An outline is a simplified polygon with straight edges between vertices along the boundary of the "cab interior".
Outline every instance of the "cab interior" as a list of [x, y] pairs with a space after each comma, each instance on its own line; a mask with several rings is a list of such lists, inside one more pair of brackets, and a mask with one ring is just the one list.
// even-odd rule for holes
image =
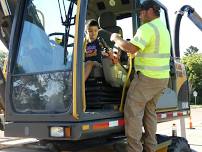
[[[110, 61], [103, 62], [103, 68], [98, 77], [96, 77], [96, 69], [92, 72], [89, 79], [86, 83], [86, 96], [87, 110], [104, 109], [111, 109], [116, 110], [120, 106], [121, 100], [125, 101], [125, 99], [130, 81], [133, 79], [135, 70], [133, 64], [134, 57], [130, 63], [127, 54], [120, 50], [118, 50], [119, 57], [119, 61], [118, 68], [113, 68], [117, 66], [112, 64], [111, 65]], [[102, 37], [106, 42], [109, 47], [113, 49], [115, 44], [110, 41], [110, 37], [111, 33], [118, 33], [126, 40], [130, 40], [135, 34], [137, 29], [140, 25], [140, 21], [138, 13], [136, 9], [141, 1], [125, 0], [89, 0], [87, 8], [86, 20], [90, 19], [94, 19], [98, 21], [100, 28], [98, 36]], [[173, 69], [174, 63], [172, 50], [171, 46], [171, 59], [170, 63], [171, 65], [170, 78], [167, 90], [168, 94], [171, 92], [175, 94], [176, 88], [176, 78], [174, 68]], [[162, 7], [160, 11], [160, 18], [170, 30], [169, 26], [168, 15], [166, 9], [162, 4], [160, 4]], [[162, 100], [169, 100], [162, 98], [157, 106], [157, 109], [161, 109], [163, 107], [176, 107], [176, 96], [173, 100], [173, 103], [166, 106]], [[122, 79], [125, 75], [129, 75], [128, 81], [124, 87], [124, 83], [120, 83], [119, 74], [117, 73], [122, 73]], [[132, 68], [131, 71], [129, 70], [131, 65]]]
[[[87, 8], [86, 20], [93, 19], [97, 20], [100, 27], [99, 32], [97, 36], [103, 38], [109, 48], [118, 55], [119, 61], [117, 64], [113, 64], [111, 60], [107, 58], [103, 58], [102, 63], [102, 68], [93, 68], [90, 75], [85, 84], [85, 93], [86, 97], [87, 111], [103, 110], [107, 109], [108, 110], [118, 110], [121, 103], [121, 98], [125, 99], [127, 90], [128, 89], [128, 85], [132, 79], [132, 73], [135, 73], [133, 68], [131, 72], [129, 69], [129, 61], [128, 55], [121, 50], [114, 47], [114, 43], [110, 41], [110, 37], [111, 33], [119, 33], [124, 39], [129, 40], [134, 34], [136, 29], [137, 21], [137, 14], [135, 11], [136, 1], [128, 0], [89, 0]], [[126, 79], [128, 74], [131, 76], [128, 81]], [[125, 93], [123, 95], [123, 88]]]

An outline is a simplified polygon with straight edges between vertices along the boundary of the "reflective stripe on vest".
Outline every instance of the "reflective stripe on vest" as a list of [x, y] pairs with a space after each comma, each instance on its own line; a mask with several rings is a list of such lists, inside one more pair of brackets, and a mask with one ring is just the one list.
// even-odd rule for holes
[[156, 71], [161, 71], [168, 70], [171, 68], [167, 65], [163, 66], [149, 66], [137, 65], [136, 68], [139, 69], [147, 70]]
[[170, 56], [170, 54], [168, 53], [163, 54], [149, 53], [140, 53], [142, 54], [138, 53], [139, 54], [135, 57], [139, 57], [152, 58], [169, 58]]
[[134, 40], [140, 43], [144, 46], [146, 45], [146, 41], [141, 38], [135, 37], [135, 39]]
[[[139, 53], [139, 51], [136, 57], [139, 58], [145, 59], [148, 58], [157, 58], [166, 59], [170, 58], [170, 53], [160, 53], [159, 44], [160, 46], [160, 34], [158, 29], [154, 24], [150, 23], [147, 24], [154, 30], [155, 36], [155, 41], [154, 52], [150, 53]], [[151, 66], [144, 65], [141, 63], [140, 63], [137, 65], [135, 64], [136, 69], [138, 70], [142, 70], [157, 71], [168, 71], [170, 69], [169, 65], [165, 65], [165, 64], [161, 66], [159, 65], [160, 66], [155, 66], [149, 65]], [[139, 41], [140, 43], [140, 40]]]
[[155, 39], [156, 39], [155, 44], [155, 48], [154, 51], [155, 49], [154, 53], [156, 54], [159, 54], [159, 46], [160, 38], [160, 34], [158, 29], [154, 24], [150, 23], [148, 23], [153, 29], [155, 33]]

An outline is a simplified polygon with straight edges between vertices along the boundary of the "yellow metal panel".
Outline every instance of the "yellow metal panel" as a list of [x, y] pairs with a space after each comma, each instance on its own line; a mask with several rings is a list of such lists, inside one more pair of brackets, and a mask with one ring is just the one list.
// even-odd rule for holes
[[76, 65], [77, 67], [77, 62], [78, 58], [77, 60], [78, 41], [78, 30], [79, 24], [78, 26], [79, 22], [80, 10], [80, 6], [81, 0], [78, 0], [77, 3], [77, 11], [76, 15], [75, 28], [75, 40], [74, 45], [73, 60], [73, 117], [77, 119], [79, 119], [79, 116], [77, 112], [77, 89], [76, 91], [77, 82], [76, 77], [77, 79], [77, 71], [76, 73], [77, 68]]
[[[82, 75], [82, 87], [83, 85], [82, 90], [82, 94], [83, 108], [83, 112], [87, 111], [86, 110], [86, 102], [85, 87], [85, 82], [84, 77], [85, 73], [84, 69], [85, 65], [83, 61]], [[83, 57], [84, 57], [85, 51], [84, 50], [86, 49], [87, 41], [85, 37], [83, 45]], [[84, 58], [83, 59], [84, 62]]]

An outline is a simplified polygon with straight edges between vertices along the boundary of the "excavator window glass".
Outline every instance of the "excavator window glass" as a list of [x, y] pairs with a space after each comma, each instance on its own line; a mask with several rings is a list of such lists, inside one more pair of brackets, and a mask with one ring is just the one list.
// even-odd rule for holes
[[19, 48], [15, 65], [14, 72], [12, 76], [12, 82], [13, 86], [12, 91], [12, 99], [14, 111], [21, 113], [62, 113], [68, 111], [72, 102], [72, 59], [74, 39], [75, 17], [77, 6], [74, 1], [62, 0], [29, 0], [25, 10], [21, 35]]
[[[68, 9], [71, 2], [66, 0], [62, 1], [54, 0], [51, 1], [47, 0], [39, 1], [41, 0], [34, 0], [29, 3], [25, 12], [23, 29], [20, 44], [19, 51], [17, 59], [17, 63], [15, 67], [15, 74], [24, 73], [28, 73], [49, 71], [69, 69], [69, 71], [72, 67], [72, 55], [74, 38], [73, 33], [74, 35], [74, 19], [76, 11], [76, 7], [71, 8], [71, 14]], [[70, 13], [71, 17], [70, 15], [69, 20], [67, 17]], [[65, 49], [66, 53], [63, 53]], [[63, 63], [65, 58], [65, 64]], [[68, 29], [68, 33], [66, 32]]]

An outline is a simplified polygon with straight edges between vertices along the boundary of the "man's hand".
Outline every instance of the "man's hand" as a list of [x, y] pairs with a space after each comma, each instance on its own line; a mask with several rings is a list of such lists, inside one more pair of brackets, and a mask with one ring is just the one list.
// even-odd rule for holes
[[110, 38], [111, 41], [115, 42], [117, 39], [121, 38], [120, 34], [116, 33], [112, 33], [111, 37]]
[[114, 32], [111, 36], [110, 40], [114, 42], [115, 42], [116, 46], [120, 47], [122, 50], [128, 53], [134, 54], [135, 53], [139, 50], [139, 47], [127, 41], [122, 39], [123, 38], [118, 35], [120, 34], [115, 33]]

